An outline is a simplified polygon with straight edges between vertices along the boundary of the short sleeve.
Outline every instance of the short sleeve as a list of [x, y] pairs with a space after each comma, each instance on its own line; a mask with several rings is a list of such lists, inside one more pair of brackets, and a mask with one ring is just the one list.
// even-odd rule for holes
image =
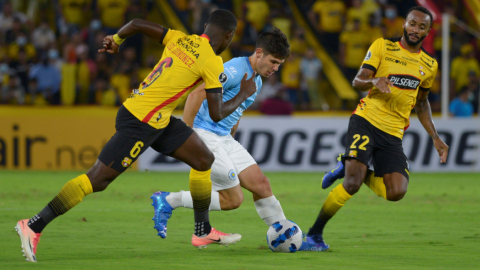
[[201, 76], [205, 83], [205, 90], [210, 91], [222, 90], [222, 84], [227, 82], [228, 78], [224, 72], [223, 62], [221, 57], [217, 56], [213, 58], [208, 60], [207, 60], [201, 71]]
[[372, 72], [376, 72], [379, 65], [381, 61], [384, 51], [385, 42], [383, 38], [379, 38], [371, 45], [368, 51], [362, 64], [362, 68], [364, 68], [374, 71]]
[[163, 36], [161, 40], [162, 45], [166, 45], [169, 41], [174, 40], [177, 38], [180, 38], [186, 36], [186, 34], [180, 31], [166, 28], [164, 26], [164, 31]]
[[420, 86], [420, 90], [427, 91], [431, 88], [435, 79], [438, 68], [438, 64], [439, 63], [435, 62], [434, 68], [432, 72], [431, 76], [430, 76], [423, 81], [422, 82]]
[[240, 77], [241, 76], [233, 74], [238, 72], [235, 67], [227, 62], [227, 63], [224, 64], [224, 70], [225, 78], [223, 83], [222, 81], [222, 85], [224, 90], [234, 88], [238, 82], [238, 77]]

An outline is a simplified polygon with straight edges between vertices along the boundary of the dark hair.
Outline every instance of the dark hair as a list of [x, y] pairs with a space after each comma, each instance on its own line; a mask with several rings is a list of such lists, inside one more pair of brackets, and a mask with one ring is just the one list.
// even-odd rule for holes
[[430, 27], [432, 27], [433, 21], [433, 16], [431, 12], [427, 9], [425, 7], [419, 6], [415, 6], [411, 8], [407, 11], [406, 18], [412, 11], [416, 10], [426, 14], [430, 17]]
[[231, 12], [227, 10], [222, 9], [218, 9], [211, 13], [206, 23], [207, 24], [211, 24], [216, 26], [226, 31], [235, 31], [237, 27], [237, 21], [235, 15]]
[[260, 34], [257, 38], [256, 44], [256, 48], [262, 48], [267, 55], [271, 53], [274, 57], [282, 59], [288, 58], [290, 54], [290, 45], [285, 34], [279, 29], [274, 27], [267, 31]]

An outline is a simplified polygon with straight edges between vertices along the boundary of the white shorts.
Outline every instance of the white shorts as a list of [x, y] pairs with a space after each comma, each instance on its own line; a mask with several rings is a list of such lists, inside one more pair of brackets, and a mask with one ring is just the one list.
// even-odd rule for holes
[[238, 174], [250, 166], [256, 164], [255, 160], [253, 158], [243, 146], [230, 135], [220, 136], [208, 131], [197, 128], [193, 128], [196, 133], [197, 133], [207, 146], [213, 153], [216, 158], [211, 169], [212, 190], [218, 191], [228, 189], [236, 186], [240, 184], [238, 177]]

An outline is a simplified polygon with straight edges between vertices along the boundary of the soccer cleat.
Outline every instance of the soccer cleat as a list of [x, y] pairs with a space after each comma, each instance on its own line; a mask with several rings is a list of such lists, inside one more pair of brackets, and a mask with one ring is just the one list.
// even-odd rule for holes
[[217, 229], [212, 228], [210, 233], [207, 236], [203, 237], [199, 237], [193, 234], [191, 242], [193, 246], [199, 248], [199, 249], [206, 248], [208, 245], [213, 243], [227, 246], [230, 244], [234, 244], [237, 242], [241, 240], [241, 235], [236, 233], [230, 234], [225, 233], [215, 230]]
[[344, 178], [345, 174], [345, 170], [344, 166], [342, 162], [342, 158], [343, 154], [342, 155], [341, 153], [337, 159], [338, 162], [335, 168], [325, 174], [322, 180], [322, 188], [325, 189], [331, 186], [335, 181], [339, 179]]
[[321, 234], [317, 234], [319, 235], [306, 235], [305, 237], [305, 241], [303, 241], [301, 247], [297, 250], [300, 251], [328, 251], [330, 246], [325, 243]]
[[25, 219], [18, 221], [15, 229], [20, 237], [22, 245], [21, 244], [23, 256], [26, 257], [26, 261], [37, 262], [36, 255], [37, 246], [40, 239], [41, 233], [36, 233], [32, 231], [28, 225], [29, 219]]
[[154, 220], [155, 224], [154, 228], [159, 232], [156, 234], [162, 238], [166, 238], [167, 234], [167, 223], [172, 214], [172, 210], [175, 210], [171, 206], [166, 200], [166, 196], [170, 194], [170, 192], [163, 192], [159, 191], [154, 193], [151, 197], [153, 201], [152, 205], [153, 205], [155, 213], [153, 220]]

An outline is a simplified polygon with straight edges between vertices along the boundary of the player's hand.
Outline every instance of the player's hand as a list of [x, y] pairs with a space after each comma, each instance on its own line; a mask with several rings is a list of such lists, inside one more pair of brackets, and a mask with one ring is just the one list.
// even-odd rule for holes
[[112, 35], [107, 35], [103, 40], [103, 48], [98, 50], [98, 52], [107, 52], [111, 54], [118, 53], [119, 51], [119, 45], [114, 42], [113, 37]]
[[377, 78], [372, 78], [372, 83], [383, 93], [391, 93], [391, 91], [390, 87], [393, 87], [393, 82], [392, 82], [386, 77], [379, 77]]
[[434, 145], [439, 155], [440, 159], [440, 163], [446, 163], [447, 159], [449, 146], [444, 143], [439, 137], [438, 137], [433, 140], [434, 141]]
[[254, 71], [250, 79], [247, 80], [247, 78], [248, 74], [246, 72], [241, 82], [240, 88], [240, 92], [245, 94], [246, 97], [244, 98], [246, 99], [251, 96], [257, 91], [257, 87], [255, 81], [256, 72]]

